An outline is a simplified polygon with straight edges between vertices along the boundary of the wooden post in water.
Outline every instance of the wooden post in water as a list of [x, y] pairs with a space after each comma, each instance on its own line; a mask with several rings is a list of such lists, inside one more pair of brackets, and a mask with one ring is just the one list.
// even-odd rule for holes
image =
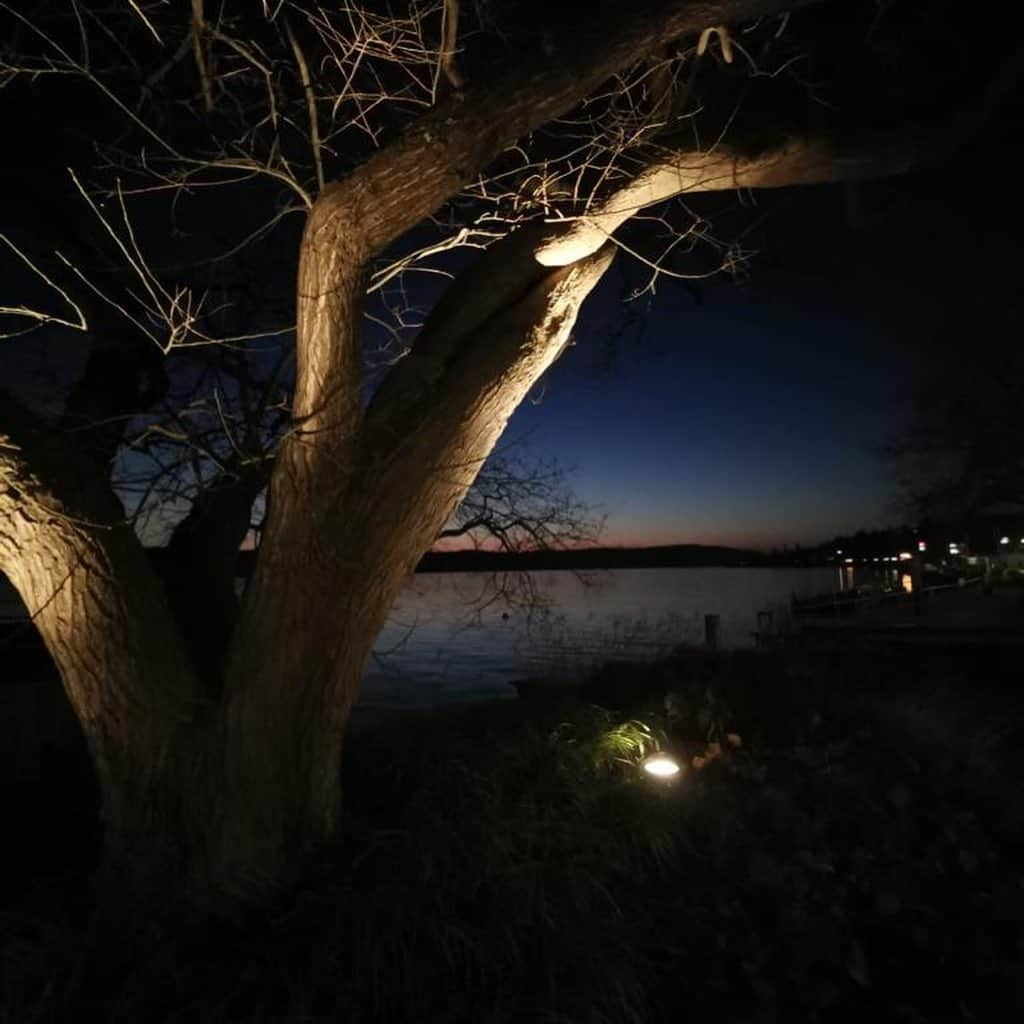
[[719, 614], [705, 614], [705, 643], [708, 649], [714, 650], [718, 648], [720, 616]]

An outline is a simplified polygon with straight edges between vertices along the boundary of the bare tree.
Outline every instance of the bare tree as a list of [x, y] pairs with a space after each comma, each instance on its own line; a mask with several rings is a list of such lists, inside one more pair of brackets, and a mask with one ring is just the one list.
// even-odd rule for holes
[[946, 322], [922, 367], [914, 396], [911, 420], [886, 446], [883, 453], [896, 472], [906, 506], [915, 517], [966, 522], [997, 513], [1020, 512], [1024, 507], [1024, 357], [1017, 337], [1005, 337], [980, 311], [971, 317]]
[[[49, 291], [51, 305], [15, 301], [5, 309], [19, 329], [38, 324], [90, 333], [91, 354], [80, 384], [91, 398], [88, 418], [123, 423], [99, 456], [7, 394], [0, 401], [0, 565], [31, 610], [90, 743], [102, 792], [109, 861], [140, 892], [184, 891], [197, 902], [251, 900], [288, 880], [337, 827], [340, 746], [368, 653], [403, 582], [443, 529], [461, 526], [455, 513], [514, 411], [569, 342], [578, 311], [621, 248], [647, 265], [654, 280], [690, 274], [680, 254], [710, 245], [716, 270], [736, 263], [736, 250], [715, 243], [702, 218], [674, 198], [683, 194], [807, 184], [897, 172], [938, 155], [977, 113], [972, 102], [962, 124], [944, 108], [889, 131], [853, 118], [849, 135], [794, 113], [816, 87], [790, 68], [828, 22], [811, 19], [789, 41], [800, 0], [644, 0], [595, 4], [582, 19], [572, 5], [437, 3], [308, 5], [299, 0], [215, 8], [196, 0], [185, 18], [174, 4], [76, 2], [29, 11], [5, 2], [1, 75], [17, 100], [32, 86], [78, 105], [84, 89], [104, 113], [88, 115], [99, 138], [89, 169], [72, 180], [122, 269], [112, 286], [65, 252], [47, 262], [14, 238], [8, 246]], [[199, 446], [200, 493], [169, 541], [181, 570], [166, 588], [156, 574], [102, 466], [131, 473], [125, 408], [94, 384], [107, 329], [89, 318], [85, 296], [133, 335], [118, 351], [146, 345], [168, 360], [211, 345], [236, 353], [233, 384], [196, 414], [183, 396], [169, 410], [179, 423], [216, 420], [219, 442]], [[216, 289], [173, 269], [209, 266], [248, 247], [274, 255], [287, 243], [297, 255], [297, 278], [285, 323], [226, 330]], [[256, 567], [240, 608], [230, 593], [234, 560], [262, 488], [268, 500]], [[152, 203], [165, 197], [178, 217], [170, 239], [153, 230]], [[201, 229], [211, 221], [236, 225], [237, 241], [219, 253]], [[274, 376], [294, 351], [294, 385], [284, 406]], [[429, 290], [409, 282], [453, 277], [420, 319]], [[142, 404], [141, 369], [120, 389]], [[172, 429], [163, 418], [141, 426], [151, 434]], [[279, 442], [264, 424], [286, 418]], [[260, 346], [290, 328], [287, 345]], [[514, 512], [498, 536], [521, 529]]]

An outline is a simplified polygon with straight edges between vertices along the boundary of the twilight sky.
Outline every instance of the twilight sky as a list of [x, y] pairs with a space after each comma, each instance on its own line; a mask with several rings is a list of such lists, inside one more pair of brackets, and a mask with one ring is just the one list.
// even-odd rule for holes
[[[714, 278], [695, 289], [664, 278], [636, 330], [610, 341], [622, 324], [623, 276], [632, 272], [625, 254], [584, 307], [575, 340], [534, 395], [513, 417], [505, 442], [527, 439], [532, 453], [576, 470], [570, 481], [578, 495], [608, 517], [603, 541], [610, 544], [710, 543], [757, 547], [819, 542], [839, 533], [901, 521], [893, 471], [875, 453], [910, 414], [918, 376], [935, 342], [953, 343], [964, 359], [976, 359], [986, 345], [1019, 344], [1018, 241], [1024, 234], [1024, 202], [1015, 191], [1015, 166], [1000, 153], [999, 127], [1015, 132], [1021, 115], [1019, 94], [987, 123], [994, 142], [967, 143], [944, 168], [861, 186], [852, 218], [843, 187], [792, 189], [747, 196], [696, 197], [691, 204], [711, 222], [716, 234], [754, 251], [742, 282]], [[28, 105], [15, 109], [18, 140], [26, 157], [5, 167], [11, 217], [35, 215], [24, 195], [49, 195], [48, 181], [66, 183], [67, 153], [52, 145], [51, 120]], [[8, 342], [0, 356], [0, 380], [18, 370], [17, 345]], [[64, 133], [73, 155], [92, 141]]]
[[609, 544], [716, 543], [757, 547], [822, 541], [835, 534], [900, 521], [893, 471], [875, 454], [880, 444], [907, 420], [918, 371], [934, 339], [960, 323], [965, 356], [990, 339], [979, 325], [983, 319], [996, 322], [997, 343], [1016, 343], [1019, 336], [1013, 311], [1022, 204], [1001, 188], [992, 188], [965, 158], [940, 171], [865, 185], [861, 192], [862, 226], [851, 227], [844, 190], [830, 187], [760, 194], [745, 223], [763, 219], [744, 245], [757, 250], [744, 282], [708, 281], [701, 300], [675, 282], [664, 280], [645, 320], [643, 337], [619, 342], [615, 368], [607, 369], [607, 338], [619, 312], [615, 281], [593, 297], [577, 328], [577, 342], [548, 376], [541, 403], [521, 407], [506, 436], [527, 437], [533, 449], [575, 469], [574, 488], [608, 517], [604, 539]]

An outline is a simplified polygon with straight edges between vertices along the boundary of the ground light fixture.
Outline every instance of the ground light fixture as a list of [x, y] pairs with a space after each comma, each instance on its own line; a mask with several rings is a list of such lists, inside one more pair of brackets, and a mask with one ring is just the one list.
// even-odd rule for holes
[[663, 752], [658, 752], [646, 758], [642, 764], [643, 770], [650, 776], [661, 779], [669, 779], [678, 775], [681, 770], [679, 763], [671, 756]]

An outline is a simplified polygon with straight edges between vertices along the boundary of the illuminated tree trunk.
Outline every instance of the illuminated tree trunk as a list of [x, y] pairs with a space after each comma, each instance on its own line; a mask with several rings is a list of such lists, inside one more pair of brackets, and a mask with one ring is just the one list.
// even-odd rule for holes
[[[382, 386], [357, 427], [338, 432], [335, 446], [318, 451], [316, 439], [328, 433], [323, 417], [356, 417], [352, 407], [313, 403], [308, 414], [309, 435], [300, 426], [282, 452], [271, 498], [274, 527], [266, 532], [228, 668], [224, 706], [227, 752], [229, 806], [244, 812], [225, 833], [222, 858], [232, 878], [273, 878], [332, 833], [339, 807], [338, 773], [343, 732], [373, 643], [403, 583], [449, 519], [524, 396], [566, 345], [580, 305], [612, 260], [610, 247], [573, 266], [551, 270], [535, 262], [536, 231], [523, 232], [490, 252], [467, 281], [459, 282], [427, 323], [415, 347]], [[231, 857], [242, 849], [251, 863], [230, 867]], [[493, 287], [481, 293], [478, 278], [488, 276]]]
[[209, 710], [170, 618], [159, 582], [117, 502], [90, 462], [82, 462], [64, 437], [49, 431], [9, 400], [2, 400], [0, 440], [0, 568], [18, 590], [59, 670], [67, 694], [88, 741], [103, 799], [103, 815], [110, 865], [118, 871], [125, 867], [142, 889], [177, 872], [193, 870], [198, 802], [205, 791], [194, 783], [209, 770]]
[[[457, 91], [311, 205], [301, 248], [297, 290], [296, 383], [291, 424], [270, 478], [268, 515], [255, 571], [235, 623], [229, 576], [252, 496], [226, 491], [209, 504], [210, 528], [198, 521], [176, 540], [216, 578], [213, 604], [188, 607], [188, 572], [164, 588], [108, 486], [75, 445], [0, 398], [0, 565], [32, 612], [88, 739], [101, 785], [109, 861], [138, 892], [187, 893], [200, 902], [246, 902], [287, 881], [335, 829], [339, 805], [339, 762], [343, 734], [371, 646], [404, 581], [449, 519], [519, 403], [567, 344], [578, 310], [611, 261], [609, 234], [635, 210], [681, 191], [831, 180], [847, 172], [829, 149], [793, 141], [773, 154], [672, 154], [662, 147], [647, 173], [578, 220], [519, 230], [487, 252], [438, 304], [409, 354], [393, 367], [365, 409], [362, 373], [362, 304], [370, 261], [468, 184], [518, 138], [564, 113], [618, 71], [672, 39], [707, 27], [800, 6], [804, 0], [643, 0], [638, 5], [602, 4], [550, 53], [508, 68], [489, 85]], [[211, 624], [204, 607], [223, 617], [223, 644], [203, 643], [193, 630]], [[902, 166], [903, 154], [889, 153], [886, 166]]]
[[[325, 390], [308, 396], [308, 411], [280, 454], [271, 501], [273, 513], [218, 695], [205, 685], [150, 564], [111, 492], [65, 442], [13, 405], [2, 410], [8, 432], [0, 437], [0, 564], [33, 613], [89, 741], [102, 793], [108, 858], [120, 881], [140, 893], [183, 892], [202, 903], [248, 901], [287, 881], [335, 829], [340, 802], [339, 763], [344, 731], [370, 649], [402, 585], [452, 514], [526, 393], [565, 347], [580, 305], [612, 260], [610, 246], [568, 268], [543, 268], [533, 256], [540, 234], [527, 229], [494, 249], [428, 320], [415, 352], [401, 362], [365, 412], [351, 397], [362, 386], [352, 366], [318, 365], [314, 374]], [[356, 306], [325, 319], [332, 332], [358, 322]], [[313, 314], [305, 349], [316, 349], [322, 327]], [[347, 427], [333, 432], [324, 418], [334, 416]], [[349, 382], [335, 390], [339, 373]]]

